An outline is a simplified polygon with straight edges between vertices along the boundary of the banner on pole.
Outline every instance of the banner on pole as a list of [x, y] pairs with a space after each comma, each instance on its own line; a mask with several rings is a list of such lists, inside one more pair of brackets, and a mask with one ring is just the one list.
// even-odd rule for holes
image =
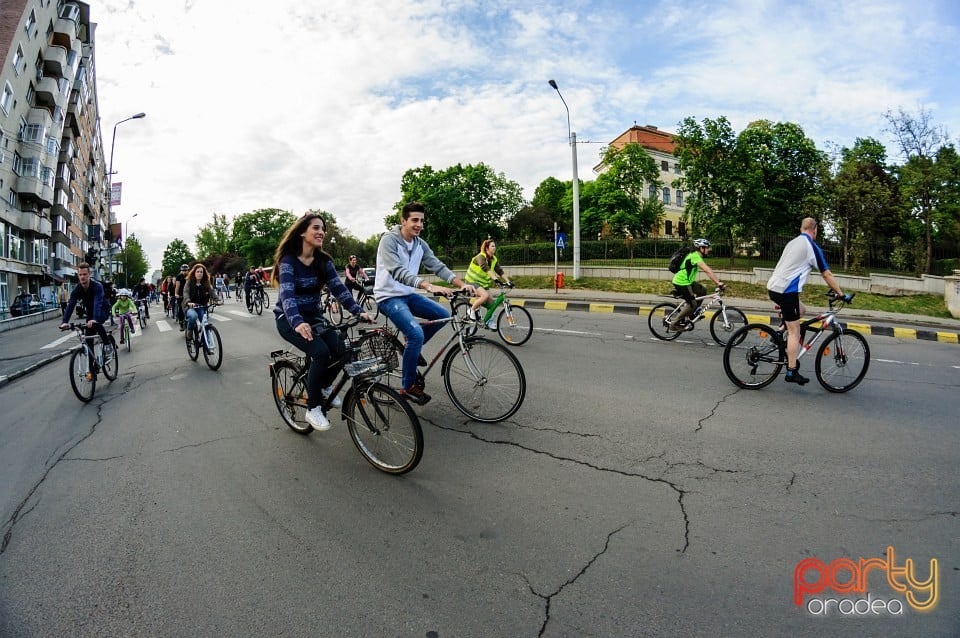
[[110, 206], [118, 206], [121, 204], [121, 200], [122, 182], [119, 182], [111, 184], [111, 191]]

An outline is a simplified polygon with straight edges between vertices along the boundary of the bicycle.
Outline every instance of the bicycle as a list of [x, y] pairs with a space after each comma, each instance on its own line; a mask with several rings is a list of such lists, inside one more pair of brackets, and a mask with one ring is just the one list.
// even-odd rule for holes
[[205, 311], [198, 320], [192, 335], [186, 335], [186, 347], [188, 355], [192, 361], [197, 361], [202, 350], [207, 366], [212, 370], [218, 370], [222, 363], [222, 341], [218, 331], [209, 321], [208, 317], [215, 304], [202, 307]]
[[136, 302], [137, 307], [138, 321], [141, 329], [145, 328], [147, 324], [147, 300], [143, 299], [138, 299]]
[[[836, 393], [846, 392], [857, 386], [865, 376], [870, 363], [870, 351], [866, 339], [854, 330], [844, 328], [836, 319], [836, 315], [852, 298], [845, 300], [831, 291], [827, 295], [830, 309], [801, 323], [801, 343], [797, 361], [826, 333], [830, 333], [816, 351], [815, 370], [817, 380], [826, 390]], [[787, 362], [786, 347], [786, 326], [781, 317], [781, 327], [773, 328], [765, 324], [753, 323], [740, 328], [730, 339], [724, 350], [723, 359], [724, 370], [732, 382], [741, 388], [758, 389], [770, 384]], [[805, 340], [806, 333], [812, 333], [812, 338]], [[820, 321], [820, 327], [813, 326]]]
[[692, 330], [697, 322], [705, 317], [707, 310], [719, 303], [720, 309], [714, 313], [710, 320], [709, 327], [712, 338], [720, 345], [726, 345], [734, 332], [747, 324], [747, 317], [741, 310], [727, 305], [723, 300], [724, 289], [717, 287], [712, 294], [695, 297], [696, 302], [709, 301], [700, 304], [690, 317], [677, 326], [678, 330], [670, 330], [669, 325], [680, 313], [686, 302], [682, 299], [678, 302], [664, 302], [653, 306], [648, 316], [648, 325], [652, 334], [659, 339], [668, 341], [676, 339], [682, 332]]
[[[126, 345], [126, 348], [129, 353], [132, 349], [131, 329], [132, 315], [129, 313], [122, 313], [124, 314], [115, 315], [119, 322], [121, 334], [121, 343]], [[126, 319], [130, 315], [130, 320]]]
[[71, 386], [75, 395], [83, 402], [88, 402], [92, 399], [95, 392], [98, 372], [101, 370], [110, 383], [118, 377], [118, 355], [111, 336], [109, 342], [105, 343], [95, 334], [89, 336], [85, 334], [86, 323], [78, 323], [74, 322], [62, 330], [74, 330], [77, 334], [81, 347], [72, 354], [69, 364], [69, 371]]
[[323, 313], [327, 316], [330, 323], [335, 326], [341, 325], [344, 319], [342, 306], [339, 301], [331, 292], [328, 287], [324, 286], [321, 296], [321, 306]]
[[[363, 333], [357, 338], [347, 338], [347, 332], [361, 321], [354, 318], [335, 328], [344, 335], [346, 346], [337, 363], [344, 364], [330, 394], [321, 405], [325, 414], [332, 406], [333, 400], [346, 385], [350, 385], [341, 405], [342, 420], [346, 420], [351, 439], [363, 457], [375, 468], [389, 474], [403, 474], [414, 469], [421, 460], [424, 443], [419, 419], [406, 400], [398, 392], [379, 380], [384, 373], [397, 366], [397, 354], [388, 334], [381, 329]], [[307, 378], [311, 360], [286, 350], [277, 350], [269, 353], [273, 361], [269, 366], [274, 401], [285, 423], [297, 434], [308, 435], [314, 430], [305, 420], [307, 408]], [[315, 332], [326, 330], [327, 326], [313, 326]]]
[[269, 298], [263, 288], [262, 284], [258, 284], [253, 287], [250, 293], [250, 297], [247, 303], [247, 308], [250, 313], [256, 312], [257, 315], [262, 315], [263, 309], [269, 302]]
[[[453, 404], [461, 413], [475, 421], [487, 423], [500, 422], [515, 414], [522, 404], [525, 397], [526, 385], [525, 374], [520, 362], [505, 346], [481, 336], [471, 336], [467, 334], [471, 325], [455, 313], [448, 318], [433, 320], [420, 320], [422, 326], [450, 323], [453, 333], [428, 364], [424, 359], [418, 365], [427, 367], [422, 371], [417, 371], [417, 381], [425, 388], [425, 377], [442, 357], [441, 374], [447, 394]], [[391, 334], [391, 341], [399, 354], [403, 352], [404, 344], [399, 338], [399, 328], [381, 328]], [[466, 300], [468, 292], [455, 290], [450, 304], [455, 304], [460, 297]], [[392, 377], [399, 378], [399, 374], [391, 372]], [[457, 347], [449, 348], [455, 342]]]
[[[373, 296], [373, 284], [363, 283], [362, 290], [357, 293], [357, 302], [366, 313], [375, 321], [378, 319], [380, 311], [378, 305]], [[342, 309], [340, 314], [342, 315]]]
[[520, 346], [527, 342], [532, 335], [533, 329], [533, 322], [531, 314], [522, 306], [513, 306], [507, 294], [507, 290], [515, 288], [513, 283], [507, 284], [496, 282], [500, 289], [500, 293], [487, 308], [485, 313], [481, 319], [474, 320], [470, 318], [469, 311], [471, 304], [469, 300], [462, 300], [452, 307], [453, 313], [460, 315], [460, 320], [466, 323], [468, 336], [475, 335], [481, 324], [486, 326], [501, 305], [503, 311], [497, 316], [496, 331], [504, 342], [513, 346]]

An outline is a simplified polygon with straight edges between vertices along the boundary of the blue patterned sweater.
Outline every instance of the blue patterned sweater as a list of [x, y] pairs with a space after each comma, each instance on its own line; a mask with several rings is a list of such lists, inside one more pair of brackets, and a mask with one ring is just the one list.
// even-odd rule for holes
[[281, 258], [279, 265], [279, 296], [274, 312], [276, 317], [285, 316], [291, 327], [296, 328], [301, 322], [315, 323], [322, 317], [323, 311], [320, 304], [322, 289], [327, 285], [343, 307], [355, 315], [359, 315], [363, 311], [350, 292], [343, 284], [331, 259], [315, 259], [311, 266], [306, 266], [295, 256], [288, 255]]

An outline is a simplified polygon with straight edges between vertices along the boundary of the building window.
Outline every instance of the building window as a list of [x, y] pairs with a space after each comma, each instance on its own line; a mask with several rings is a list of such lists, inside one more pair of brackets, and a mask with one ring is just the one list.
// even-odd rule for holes
[[12, 170], [14, 174], [18, 175], [18, 176], [22, 174], [23, 162], [22, 157], [15, 150], [13, 158]]
[[23, 239], [21, 238], [19, 229], [12, 227], [8, 227], [8, 251], [9, 259], [13, 260], [24, 261], [24, 254]]
[[681, 208], [684, 204], [683, 203], [683, 191], [679, 189], [677, 189], [676, 194], [676, 205]]
[[682, 172], [680, 167], [678, 163], [674, 163], [674, 173], [678, 175], [682, 174]]
[[25, 25], [25, 30], [29, 36], [34, 27], [36, 23], [36, 16], [34, 10], [31, 10]]
[[664, 223], [664, 234], [670, 237], [673, 233], [673, 225], [671, 220], [666, 220]]
[[2, 97], [0, 97], [0, 107], [4, 112], [5, 114], [9, 114], [11, 105], [13, 98], [13, 91], [8, 81], [7, 83], [6, 81], [3, 91]]
[[59, 142], [56, 137], [48, 136], [46, 139], [46, 143], [45, 150], [48, 155], [53, 155], [58, 156], [60, 147]]
[[657, 195], [657, 187], [654, 183], [649, 186], [648, 198], [652, 200], [652, 199], [656, 199]]
[[20, 68], [21, 62], [23, 61], [24, 55], [22, 48], [18, 43], [17, 48], [13, 57], [12, 63], [16, 74], [19, 75], [21, 71]]
[[16, 194], [14, 190], [10, 189], [8, 193], [8, 203], [11, 208], [16, 208]]
[[668, 187], [663, 187], [662, 191], [663, 203], [669, 206], [670, 202], [670, 188]]
[[31, 157], [22, 159], [22, 176], [37, 177], [39, 174], [40, 165], [39, 164], [39, 159]]
[[41, 139], [44, 133], [44, 127], [39, 124], [26, 124], [21, 131], [21, 141], [34, 142], [40, 142]]
[[666, 172], [670, 171], [669, 170], [669, 162], [665, 161], [661, 161], [661, 171]]
[[681, 238], [685, 238], [687, 233], [686, 232], [685, 222], [681, 221], [679, 222], [678, 223], [678, 231], [677, 229], [678, 234]]

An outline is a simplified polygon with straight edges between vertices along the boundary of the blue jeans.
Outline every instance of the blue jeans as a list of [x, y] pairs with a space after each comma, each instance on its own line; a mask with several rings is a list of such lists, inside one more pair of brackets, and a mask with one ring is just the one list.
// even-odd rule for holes
[[194, 330], [197, 326], [197, 322], [203, 317], [206, 312], [204, 308], [195, 307], [187, 309], [185, 313], [186, 325], [187, 330], [190, 331]]
[[379, 303], [379, 308], [404, 335], [406, 339], [402, 362], [402, 384], [404, 388], [410, 387], [416, 380], [417, 364], [423, 345], [433, 337], [445, 325], [444, 323], [422, 326], [415, 318], [432, 320], [449, 318], [450, 314], [445, 308], [430, 298], [417, 293], [405, 296], [389, 298]]

